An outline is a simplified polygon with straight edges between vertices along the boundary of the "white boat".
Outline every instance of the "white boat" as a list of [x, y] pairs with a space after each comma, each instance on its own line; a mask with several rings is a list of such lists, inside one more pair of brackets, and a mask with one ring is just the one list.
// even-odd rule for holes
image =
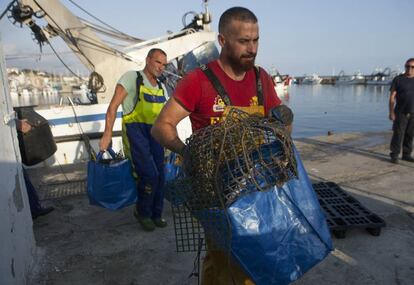
[[338, 74], [338, 78], [335, 82], [336, 85], [348, 85], [365, 84], [365, 76], [363, 76], [361, 72], [356, 72], [355, 74], [351, 75], [345, 75], [345, 73], [346, 72], [342, 71]]
[[92, 98], [89, 97], [89, 91], [85, 83], [80, 85], [77, 85], [71, 86], [71, 93], [76, 103], [81, 105], [82, 104], [90, 104], [90, 102]]
[[[40, 164], [40, 166], [61, 165], [84, 161], [88, 161], [90, 157], [86, 146], [82, 141], [82, 134], [85, 133], [90, 140], [91, 146], [98, 151], [98, 142], [102, 135], [105, 125], [105, 117], [107, 108], [109, 103], [105, 104], [79, 105], [78, 106], [58, 105], [52, 106], [45, 108], [35, 108], [36, 112], [48, 120], [54, 137], [58, 147], [56, 153], [51, 157]], [[113, 130], [113, 138], [112, 145], [114, 150], [118, 151], [122, 149], [121, 128], [121, 121], [122, 111], [118, 109], [117, 116]], [[191, 124], [189, 120], [183, 120], [178, 127], [179, 137], [183, 140], [191, 135]]]
[[[188, 71], [218, 56], [218, 52], [214, 42], [216, 38], [216, 33], [210, 30], [211, 17], [207, 10], [207, 1], [204, 1], [205, 11], [199, 14], [187, 13], [195, 16], [191, 22], [185, 25], [184, 29], [176, 33], [172, 33], [150, 40], [144, 41], [109, 28], [100, 26], [79, 18], [74, 15], [58, 1], [52, 0], [20, 0], [9, 6], [8, 16], [23, 25], [30, 23], [31, 29], [37, 31], [34, 36], [41, 44], [45, 44], [55, 36], [60, 36], [91, 72], [89, 84], [88, 96], [92, 101], [96, 100], [98, 104], [80, 105], [76, 103], [85, 104], [84, 100], [75, 103], [69, 97], [63, 105], [35, 108], [35, 111], [49, 121], [58, 148], [54, 156], [41, 164], [50, 165], [67, 164], [90, 160], [87, 149], [81, 139], [82, 134], [86, 134], [95, 150], [99, 150], [97, 145], [105, 126], [105, 114], [115, 88], [116, 82], [123, 73], [129, 70], [142, 70], [145, 65], [145, 58], [149, 50], [153, 48], [161, 48], [167, 53], [169, 62], [164, 78], [168, 88], [173, 88], [178, 76], [176, 66], [180, 66], [182, 71]], [[120, 107], [114, 127], [113, 145], [114, 151], [120, 151], [122, 147], [120, 135], [122, 108]], [[184, 140], [191, 135], [191, 125], [188, 118], [180, 123], [178, 127], [179, 137]], [[103, 35], [117, 40], [118, 44], [112, 45], [102, 39]], [[41, 16], [48, 24], [43, 27], [38, 26], [36, 21]], [[79, 88], [79, 93], [84, 96], [84, 92]]]
[[273, 69], [270, 73], [271, 78], [272, 78], [275, 90], [279, 98], [282, 98], [288, 95], [290, 84], [291, 86], [292, 81], [290, 76], [288, 75], [281, 75], [277, 70]]
[[397, 71], [393, 71], [388, 67], [383, 70], [381, 69], [376, 69], [372, 74], [370, 79], [366, 81], [367, 86], [368, 85], [390, 85], [393, 79], [398, 73]]
[[288, 93], [288, 86], [287, 86], [282, 83], [283, 84], [277, 83], [279, 84], [276, 84], [274, 88], [275, 88], [276, 94], [277, 94], [279, 98], [284, 98]]
[[321, 83], [322, 82], [322, 78], [320, 77], [315, 73], [314, 74], [307, 76], [306, 75], [302, 81], [302, 84], [316, 85]]

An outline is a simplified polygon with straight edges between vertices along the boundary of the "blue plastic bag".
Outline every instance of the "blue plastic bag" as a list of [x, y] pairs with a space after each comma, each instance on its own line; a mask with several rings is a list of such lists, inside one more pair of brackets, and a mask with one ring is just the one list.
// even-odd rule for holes
[[88, 162], [87, 185], [87, 192], [90, 204], [112, 210], [116, 210], [136, 203], [137, 199], [137, 188], [135, 179], [132, 174], [132, 166], [129, 159], [116, 159], [116, 155], [112, 149], [108, 149], [109, 154], [112, 156], [112, 159], [102, 159], [103, 152], [99, 153], [96, 159]]
[[180, 176], [182, 172], [182, 169], [180, 159], [178, 154], [174, 152], [170, 152], [164, 165], [164, 169], [165, 181], [169, 182], [174, 180]]
[[[207, 236], [211, 238], [216, 246], [226, 252], [231, 252], [231, 255], [257, 285], [280, 284], [288, 284], [298, 279], [307, 271], [326, 257], [333, 248], [330, 234], [325, 217], [298, 153], [294, 148], [298, 176], [289, 180], [280, 187], [274, 186], [268, 191], [261, 192], [257, 191], [240, 197], [224, 210], [217, 209], [206, 209], [192, 213], [202, 225]], [[190, 189], [179, 194], [185, 201]], [[271, 144], [263, 147], [279, 148], [279, 144]], [[226, 177], [227, 173], [222, 172], [224, 184], [227, 180]], [[178, 172], [178, 167], [171, 164], [171, 168]], [[254, 186], [246, 184], [246, 189]], [[215, 223], [211, 222], [213, 216]], [[270, 153], [264, 151], [263, 154]]]
[[238, 199], [227, 210], [231, 223], [231, 230], [232, 234], [231, 247], [232, 255], [249, 275], [257, 285], [263, 284], [288, 284], [298, 279], [307, 271], [326, 257], [333, 248], [330, 233], [327, 225], [325, 216], [321, 208], [297, 151], [295, 150], [298, 172], [298, 179], [291, 179], [281, 187], [274, 186], [271, 190], [264, 192], [256, 192]]

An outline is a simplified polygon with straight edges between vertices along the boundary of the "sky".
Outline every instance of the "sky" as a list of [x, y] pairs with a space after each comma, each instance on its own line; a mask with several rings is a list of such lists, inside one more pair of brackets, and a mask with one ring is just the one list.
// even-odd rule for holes
[[[259, 21], [260, 40], [256, 63], [269, 70], [275, 68], [282, 74], [297, 76], [314, 73], [321, 75], [337, 75], [342, 69], [347, 75], [359, 71], [365, 74], [370, 74], [377, 68], [402, 69], [406, 59], [414, 56], [413, 16], [414, 0], [254, 0], [209, 0], [208, 6], [213, 18], [212, 29], [217, 32], [218, 19], [225, 10], [234, 6], [247, 7], [255, 13]], [[177, 31], [182, 29], [182, 16], [189, 11], [201, 12], [203, 8], [201, 0], [179, 0], [175, 1], [155, 0], [150, 1], [134, 0], [73, 0], [83, 8], [110, 25], [126, 33], [140, 38], [149, 39], [165, 35], [167, 31]], [[39, 47], [32, 41], [30, 29], [13, 26], [6, 16], [0, 21], [0, 34], [5, 56], [10, 59], [6, 63], [7, 67], [34, 68], [58, 73], [66, 68], [53, 56], [20, 60], [11, 59], [15, 54], [39, 54]], [[80, 62], [71, 53], [65, 53], [63, 57], [66, 63], [74, 70], [85, 71]], [[87, 17], [82, 12], [67, 0], [60, 1], [78, 16]], [[59, 52], [69, 51], [61, 40], [53, 39], [52, 43]], [[9, 0], [0, 0], [0, 12], [8, 6]], [[44, 47], [43, 52], [47, 54], [52, 52], [49, 47]]]

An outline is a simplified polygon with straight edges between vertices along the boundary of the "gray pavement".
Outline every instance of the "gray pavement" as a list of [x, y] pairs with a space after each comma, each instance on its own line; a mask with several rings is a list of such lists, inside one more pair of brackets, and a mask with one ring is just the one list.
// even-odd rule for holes
[[[34, 182], [40, 189], [40, 194], [50, 198], [42, 202], [48, 205], [54, 205], [57, 209], [48, 216], [41, 217], [34, 221], [34, 230], [37, 243], [37, 264], [32, 273], [31, 284], [197, 284], [197, 278], [187, 278], [193, 268], [196, 253], [175, 253], [175, 238], [171, 211], [168, 201], [165, 206], [165, 217], [169, 223], [169, 227], [150, 233], [144, 232], [138, 225], [132, 214], [132, 207], [114, 212], [90, 206], [85, 194], [75, 190], [84, 187], [83, 181], [86, 176], [86, 164], [79, 164], [60, 168], [38, 169], [31, 169], [30, 174]], [[348, 230], [344, 239], [333, 239], [335, 249], [327, 258], [304, 275], [296, 284], [414, 284], [414, 164], [402, 161], [398, 166], [388, 162], [388, 144], [391, 133], [371, 133], [369, 134], [351, 134], [302, 139], [295, 141], [310, 177], [313, 181], [332, 181], [337, 183], [369, 209], [384, 219], [387, 225], [381, 232], [380, 236], [374, 237], [362, 229]], [[62, 182], [67, 186], [64, 191], [57, 191]], [[56, 190], [55, 196], [49, 194]], [[68, 194], [76, 195], [62, 197]]]

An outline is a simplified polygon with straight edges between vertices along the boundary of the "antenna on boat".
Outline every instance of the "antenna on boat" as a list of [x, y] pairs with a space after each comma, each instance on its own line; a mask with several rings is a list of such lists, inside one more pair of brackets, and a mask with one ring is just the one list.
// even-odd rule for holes
[[[211, 16], [208, 10], [208, 0], [203, 0], [204, 10], [205, 11], [201, 13], [197, 13], [193, 11], [190, 11], [184, 14], [182, 20], [184, 27], [184, 29], [195, 29], [196, 31], [201, 30], [207, 31], [211, 31], [210, 26], [211, 20]], [[188, 15], [192, 15], [193, 17], [192, 21], [188, 24], [187, 24], [185, 20]]]
[[204, 12], [202, 16], [203, 22], [203, 29], [206, 30], [210, 30], [210, 25], [212, 18], [211, 20], [211, 15], [208, 10], [208, 0], [203, 0], [204, 8]]

